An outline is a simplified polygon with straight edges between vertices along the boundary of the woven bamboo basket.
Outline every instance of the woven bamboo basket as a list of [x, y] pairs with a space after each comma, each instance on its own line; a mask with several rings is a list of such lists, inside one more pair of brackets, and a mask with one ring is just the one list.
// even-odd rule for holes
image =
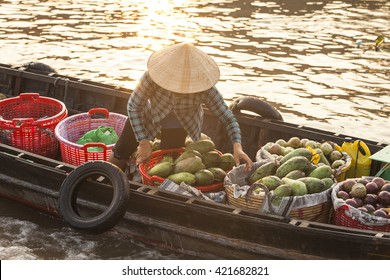
[[263, 208], [263, 212], [286, 217], [303, 220], [325, 223], [330, 223], [332, 203], [330, 196], [333, 186], [332, 187], [322, 192], [318, 193], [309, 194], [301, 196], [289, 197], [279, 197], [275, 196], [273, 191], [269, 192], [269, 193], [265, 199]]
[[345, 180], [346, 176], [346, 173], [349, 169], [351, 165], [352, 158], [346, 153], [344, 152], [341, 153], [344, 155], [345, 163], [346, 161], [345, 165], [342, 166], [335, 170], [334, 171], [334, 175], [337, 181], [337, 182], [341, 182]]
[[233, 187], [232, 186], [228, 186], [224, 188], [227, 196], [227, 203], [236, 207], [244, 209], [256, 210], [257, 211], [261, 210], [262, 205], [265, 199], [266, 193], [267, 192], [262, 192], [261, 191], [259, 195], [250, 194], [245, 197], [241, 197], [235, 198], [234, 195]]
[[330, 220], [330, 216], [332, 205], [330, 201], [328, 201], [319, 204], [307, 207], [292, 210], [289, 215], [290, 217], [305, 220], [319, 222], [325, 223], [329, 223]]
[[[252, 210], [261, 211], [264, 200], [269, 191], [263, 184], [254, 184], [251, 186], [247, 185], [247, 181], [248, 173], [244, 171], [245, 169], [245, 165], [240, 165], [235, 167], [230, 171], [227, 174], [224, 181], [224, 186], [226, 194], [228, 204], [243, 209], [248, 209]], [[246, 186], [248, 188], [247, 193], [244, 197], [234, 197], [234, 186], [238, 186], [242, 187]], [[268, 160], [262, 160], [253, 164], [253, 171], [257, 169], [260, 166], [270, 161]], [[263, 190], [258, 195], [251, 192], [256, 188], [254, 187], [261, 187]]]

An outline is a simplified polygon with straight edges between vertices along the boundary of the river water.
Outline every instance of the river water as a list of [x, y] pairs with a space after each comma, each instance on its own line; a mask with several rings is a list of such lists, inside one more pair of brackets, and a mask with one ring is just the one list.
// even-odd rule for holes
[[[302, 0], [245, 1], [239, 0], [136, 0], [119, 1], [109, 0], [52, 0], [41, 1], [35, 0], [2, 0], [0, 4], [0, 62], [19, 66], [32, 61], [40, 61], [53, 67], [61, 74], [126, 87], [133, 88], [145, 70], [148, 57], [161, 47], [177, 42], [193, 42], [215, 59], [221, 69], [221, 78], [217, 85], [228, 103], [238, 96], [254, 96], [264, 99], [280, 111], [286, 121], [386, 143], [390, 143], [390, 52], [383, 51], [377, 52], [372, 48], [377, 35], [385, 35], [385, 42], [390, 43], [390, 2], [383, 0], [306, 1]], [[73, 231], [54, 219], [34, 213], [0, 199], [0, 259], [179, 259], [183, 256], [144, 247], [112, 232], [99, 237], [84, 235]]]

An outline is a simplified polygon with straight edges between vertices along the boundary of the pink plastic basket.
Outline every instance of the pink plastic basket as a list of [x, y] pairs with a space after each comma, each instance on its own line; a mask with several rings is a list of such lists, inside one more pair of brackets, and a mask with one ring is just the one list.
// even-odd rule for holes
[[41, 96], [37, 93], [21, 93], [18, 97], [8, 98], [0, 101], [0, 142], [17, 148], [52, 158], [57, 158], [59, 144], [54, 134], [55, 128], [59, 122], [67, 117], [68, 112], [64, 103], [55, 99]]
[[[61, 156], [63, 161], [70, 164], [78, 166], [88, 161], [97, 160], [103, 160], [107, 161], [112, 150], [115, 144], [108, 145], [101, 143], [87, 143], [83, 145], [75, 143], [86, 133], [101, 126], [109, 126], [114, 129], [118, 136], [120, 136], [123, 130], [125, 123], [127, 120], [127, 116], [120, 114], [110, 112], [106, 109], [102, 108], [93, 108], [87, 113], [76, 114], [65, 119], [58, 124], [55, 130], [55, 134], [60, 144]], [[87, 150], [91, 147], [98, 147], [102, 148], [102, 151], [96, 152]]]

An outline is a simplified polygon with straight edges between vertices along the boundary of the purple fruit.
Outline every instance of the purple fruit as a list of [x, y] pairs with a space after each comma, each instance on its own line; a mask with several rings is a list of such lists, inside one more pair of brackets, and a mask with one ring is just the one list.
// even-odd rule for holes
[[386, 182], [383, 178], [379, 177], [374, 177], [376, 178], [373, 178], [371, 182], [372, 182], [376, 183], [379, 188], [381, 188]]
[[357, 205], [357, 207], [362, 207], [363, 205], [363, 200], [359, 198], [355, 197], [356, 198], [351, 198], [353, 199], [353, 201], [354, 199]]
[[368, 210], [364, 207], [358, 207], [357, 209], [363, 212], [368, 213]]
[[376, 210], [374, 206], [370, 204], [365, 204], [364, 206], [363, 204], [363, 209], [364, 207], [367, 211], [367, 212], [371, 214], [372, 213]]
[[376, 210], [384, 208], [384, 206], [382, 204], [378, 203], [377, 202], [374, 206]]
[[352, 187], [356, 182], [356, 180], [352, 179], [346, 179], [348, 180], [344, 181], [342, 185], [340, 190], [343, 190], [348, 193], [351, 191]]
[[367, 194], [365, 198], [363, 199], [363, 203], [366, 204], [368, 204], [375, 205], [375, 204], [377, 201], [377, 195], [375, 194]]
[[390, 192], [390, 183], [387, 183], [383, 185], [380, 190], [382, 191], [386, 191]]
[[345, 203], [355, 208], [358, 208], [357, 202], [352, 198], [348, 198], [350, 199], [345, 200]]
[[367, 194], [377, 194], [379, 190], [379, 189], [378, 185], [374, 182], [369, 182], [364, 186], [366, 186], [366, 190]]
[[386, 207], [390, 206], [390, 192], [386, 191], [382, 191], [378, 194], [378, 198], [377, 199], [379, 203]]
[[342, 199], [345, 200], [349, 198], [350, 198], [348, 193], [344, 191], [340, 190], [342, 191], [340, 191], [337, 193], [337, 197]]
[[357, 183], [361, 183], [361, 184], [365, 185], [370, 181], [367, 179], [363, 178], [359, 178], [357, 181]]
[[379, 210], [375, 210], [373, 214], [376, 216], [382, 217], [385, 218], [387, 217], [387, 213], [383, 210], [381, 209], [377, 209]]

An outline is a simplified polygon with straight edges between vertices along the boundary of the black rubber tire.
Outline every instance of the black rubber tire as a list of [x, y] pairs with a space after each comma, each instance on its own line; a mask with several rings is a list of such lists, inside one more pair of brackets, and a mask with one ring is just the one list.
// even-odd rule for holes
[[[90, 161], [79, 166], [70, 173], [63, 182], [60, 189], [58, 201], [59, 211], [65, 221], [71, 226], [77, 229], [87, 231], [93, 233], [100, 233], [109, 230], [117, 224], [123, 216], [126, 211], [128, 202], [130, 195], [130, 184], [124, 172], [114, 165], [105, 161]], [[104, 176], [111, 181], [113, 188], [113, 197], [111, 203], [104, 212], [94, 217], [81, 217], [78, 213], [76, 207], [77, 194], [83, 180], [96, 175], [100, 175]]]
[[55, 69], [48, 65], [40, 62], [30, 62], [25, 64], [22, 66], [26, 68], [26, 70], [36, 70], [41, 72], [50, 73], [57, 73], [57, 71]]
[[264, 118], [283, 121], [283, 118], [278, 110], [277, 110], [271, 105], [267, 102], [266, 102], [254, 97], [239, 97], [232, 102], [229, 107], [233, 112], [239, 112], [242, 110], [246, 110], [257, 114], [263, 117]]

